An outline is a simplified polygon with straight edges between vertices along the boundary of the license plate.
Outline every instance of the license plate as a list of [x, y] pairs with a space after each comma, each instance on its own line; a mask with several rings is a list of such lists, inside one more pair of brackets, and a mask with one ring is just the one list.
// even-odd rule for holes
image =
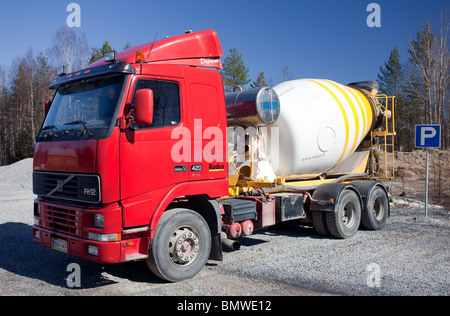
[[60, 239], [58, 239], [52, 238], [52, 247], [53, 249], [67, 253], [67, 241]]

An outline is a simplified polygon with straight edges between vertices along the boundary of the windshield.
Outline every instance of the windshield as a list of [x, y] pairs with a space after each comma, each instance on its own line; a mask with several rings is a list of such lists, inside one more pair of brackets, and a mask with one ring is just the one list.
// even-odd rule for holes
[[113, 119], [114, 115], [122, 88], [124, 79], [124, 75], [116, 76], [105, 77], [83, 80], [62, 86], [58, 89], [49, 112], [46, 118], [37, 140], [38, 142], [49, 141], [60, 141], [90, 139], [97, 139], [105, 136], [109, 128], [115, 121]]

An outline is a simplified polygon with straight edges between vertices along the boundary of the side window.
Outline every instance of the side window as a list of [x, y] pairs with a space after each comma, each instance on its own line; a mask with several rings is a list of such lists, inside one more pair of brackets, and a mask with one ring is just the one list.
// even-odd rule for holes
[[[166, 127], [179, 125], [181, 119], [180, 108], [180, 93], [178, 84], [174, 82], [151, 80], [139, 80], [136, 84], [135, 92], [141, 89], [152, 89], [154, 97], [153, 122], [151, 125], [145, 126], [140, 126], [134, 123], [131, 125], [134, 129]], [[132, 106], [134, 109], [134, 98], [133, 96]]]

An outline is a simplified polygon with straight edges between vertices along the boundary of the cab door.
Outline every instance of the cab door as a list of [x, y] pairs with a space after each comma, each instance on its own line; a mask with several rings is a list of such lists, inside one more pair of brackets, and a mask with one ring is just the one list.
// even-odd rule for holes
[[189, 173], [189, 180], [194, 181], [207, 180], [226, 179], [228, 174], [227, 151], [227, 126], [223, 90], [223, 83], [219, 73], [215, 70], [198, 68], [188, 68], [184, 70], [186, 89], [187, 87], [186, 95], [190, 105], [187, 115], [188, 122], [191, 132], [191, 151]]
[[[122, 200], [158, 190], [188, 180], [187, 163], [175, 163], [171, 156], [172, 148], [178, 140], [172, 138], [172, 133], [175, 128], [183, 126], [182, 95], [183, 79], [163, 79], [147, 76], [142, 76], [135, 79], [130, 90], [127, 102], [132, 109], [134, 105], [134, 94], [141, 89], [151, 89], [153, 93], [154, 104], [152, 125], [142, 126], [132, 123], [129, 128], [122, 131], [120, 142], [120, 184]], [[149, 194], [156, 199], [157, 194]]]

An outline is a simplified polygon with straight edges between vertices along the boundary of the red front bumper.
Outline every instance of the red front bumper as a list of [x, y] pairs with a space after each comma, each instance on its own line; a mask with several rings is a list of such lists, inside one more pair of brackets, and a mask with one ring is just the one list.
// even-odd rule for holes
[[[33, 237], [35, 242], [44, 246], [57, 250], [91, 261], [102, 263], [110, 264], [130, 261], [134, 260], [143, 259], [148, 257], [147, 251], [149, 246], [149, 238], [144, 237], [124, 240], [111, 242], [100, 242], [71, 236], [59, 233], [56, 233], [35, 225], [33, 227]], [[68, 246], [64, 250], [55, 248], [53, 240], [57, 240]], [[91, 254], [92, 250], [92, 246], [96, 247], [97, 255]]]
[[[37, 199], [34, 203], [39, 205], [35, 206], [35, 224], [33, 227], [33, 235], [34, 241], [44, 246], [60, 251], [91, 261], [110, 264], [148, 258], [149, 237], [137, 234], [128, 234], [122, 231], [121, 218], [121, 209], [119, 205], [115, 204], [105, 206], [100, 208], [90, 209], [60, 204], [41, 201]], [[118, 233], [119, 239], [116, 241], [103, 241], [91, 240], [89, 233], [102, 234]], [[100, 214], [104, 215], [104, 229], [98, 229], [93, 226], [93, 214]], [[36, 207], [40, 211], [36, 212]]]
[[[122, 262], [121, 249], [121, 241], [111, 242], [100, 242], [88, 240], [59, 233], [56, 233], [46, 229], [33, 225], [33, 233], [34, 241], [42, 245], [88, 260], [103, 263], [117, 263]], [[66, 245], [65, 249], [55, 248], [53, 240], [56, 240], [62, 241]], [[98, 255], [96, 256], [89, 253], [89, 246], [96, 246]]]

